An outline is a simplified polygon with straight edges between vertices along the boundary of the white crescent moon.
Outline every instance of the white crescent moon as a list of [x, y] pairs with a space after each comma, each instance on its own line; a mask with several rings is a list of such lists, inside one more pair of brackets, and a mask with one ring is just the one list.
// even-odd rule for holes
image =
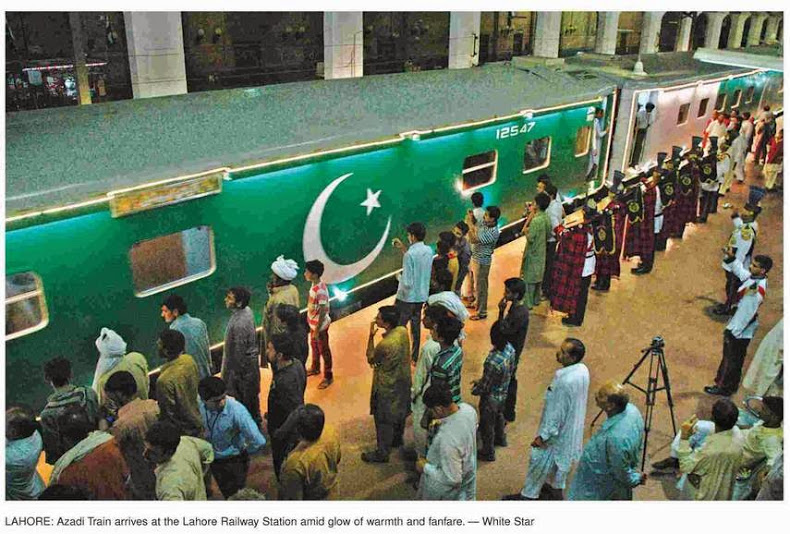
[[386, 244], [391, 224], [391, 216], [389, 218], [384, 232], [374, 249], [362, 259], [354, 263], [345, 265], [336, 263], [328, 257], [322, 244], [321, 233], [321, 224], [324, 208], [335, 189], [347, 178], [354, 173], [348, 173], [337, 178], [326, 187], [316, 199], [306, 219], [303, 236], [303, 251], [305, 261], [318, 260], [324, 264], [325, 270], [321, 280], [327, 283], [333, 284], [342, 282], [355, 276], [370, 266], [381, 252]]

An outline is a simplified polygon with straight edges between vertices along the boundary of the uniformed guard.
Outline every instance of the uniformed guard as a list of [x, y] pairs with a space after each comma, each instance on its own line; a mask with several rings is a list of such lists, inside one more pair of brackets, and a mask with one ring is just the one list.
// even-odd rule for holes
[[655, 217], [656, 213], [662, 214], [661, 210], [663, 206], [658, 206], [657, 184], [660, 177], [660, 167], [666, 157], [666, 153], [659, 153], [657, 160], [659, 164], [652, 168], [649, 175], [642, 176], [641, 181], [635, 188], [641, 190], [641, 210], [643, 217], [639, 222], [635, 222], [630, 216], [631, 212], [634, 208], [633, 203], [627, 204], [629, 212], [629, 226], [626, 233], [625, 248], [625, 258], [639, 256], [640, 262], [638, 266], [631, 269], [632, 273], [639, 275], [646, 274], [652, 271], [655, 249], [655, 233], [656, 228]]
[[708, 153], [701, 157], [699, 162], [700, 166], [700, 186], [702, 190], [699, 209], [699, 218], [696, 220], [701, 223], [706, 223], [709, 214], [715, 213], [718, 195], [719, 183], [717, 177], [717, 167], [718, 137], [709, 137], [710, 144]]
[[669, 205], [664, 202], [664, 197], [661, 193], [661, 183], [667, 176], [665, 165], [669, 163], [666, 152], [659, 152], [657, 155], [657, 164], [652, 170], [651, 175], [651, 179], [647, 187], [654, 187], [657, 193], [654, 208], [654, 250], [658, 251], [662, 251], [666, 249], [666, 238], [662, 242], [661, 238], [664, 222], [664, 209]]
[[622, 181], [625, 176], [622, 172], [615, 170], [610, 193], [610, 203], [603, 209], [601, 218], [594, 226], [594, 242], [596, 258], [595, 283], [590, 287], [597, 291], [606, 291], [610, 289], [611, 277], [620, 277], [620, 257], [623, 245], [623, 237], [626, 215], [626, 208], [621, 195], [614, 194], [622, 190]]
[[736, 295], [736, 312], [729, 322], [724, 332], [723, 356], [718, 369], [714, 385], [705, 387], [704, 391], [709, 394], [729, 396], [736, 392], [740, 384], [742, 369], [748, 346], [758, 327], [758, 310], [766, 295], [766, 275], [771, 270], [773, 263], [770, 257], [762, 255], [755, 256], [747, 269], [736, 260], [733, 249], [726, 249], [723, 266], [725, 270], [732, 272], [740, 282]]
[[[762, 209], [758, 206], [746, 204], [742, 210], [737, 210], [732, 214], [733, 224], [733, 230], [727, 244], [727, 248], [733, 251], [736, 260], [746, 269], [750, 265], [753, 252], [755, 248], [758, 225], [755, 219]], [[715, 307], [713, 312], [722, 315], [732, 315], [735, 311], [735, 305], [737, 293], [740, 282], [736, 275], [730, 270], [725, 270], [726, 277], [725, 290], [726, 297], [725, 302]]]

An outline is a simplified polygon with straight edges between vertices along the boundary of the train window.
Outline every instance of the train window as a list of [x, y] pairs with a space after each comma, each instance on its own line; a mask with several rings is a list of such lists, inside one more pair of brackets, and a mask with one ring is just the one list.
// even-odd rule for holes
[[486, 152], [469, 156], [464, 159], [462, 175], [463, 174], [462, 191], [467, 191], [478, 188], [496, 181], [497, 151], [493, 150]]
[[524, 154], [524, 168], [523, 173], [528, 173], [543, 168], [548, 167], [550, 161], [551, 141], [551, 137], [546, 136], [526, 143]]
[[705, 98], [700, 101], [697, 116], [697, 118], [705, 117], [709, 103], [710, 98]]
[[677, 125], [685, 124], [688, 120], [689, 111], [690, 107], [690, 103], [685, 103], [687, 104], [682, 104], [679, 108], [677, 120]]
[[736, 108], [740, 103], [742, 92], [739, 88], [738, 90], [737, 90], [733, 93], [733, 97], [734, 103], [729, 107], [733, 108]]
[[213, 241], [213, 233], [209, 226], [199, 226], [187, 230], [135, 243], [129, 252], [133, 278], [135, 296], [143, 297], [176, 287], [210, 275], [215, 269], [215, 263]]
[[751, 103], [753, 100], [755, 91], [755, 87], [750, 85], [746, 92], [745, 99], [745, 103]]
[[48, 314], [41, 279], [34, 273], [29, 271], [6, 276], [6, 341], [14, 339], [44, 328], [48, 322]]
[[584, 126], [580, 127], [577, 131], [575, 146], [575, 150], [574, 152], [576, 157], [583, 156], [589, 152], [590, 144], [590, 139], [592, 131], [592, 128], [589, 124]]
[[715, 105], [715, 109], [719, 111], [723, 111], [726, 100], [726, 93], [722, 93], [717, 96], [716, 104]]

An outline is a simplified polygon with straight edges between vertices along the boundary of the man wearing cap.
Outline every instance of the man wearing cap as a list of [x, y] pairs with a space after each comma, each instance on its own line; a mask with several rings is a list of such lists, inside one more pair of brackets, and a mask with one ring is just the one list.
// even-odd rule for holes
[[[752, 254], [756, 245], [756, 237], [758, 229], [756, 218], [761, 210], [759, 206], [752, 205], [747, 203], [741, 211], [735, 210], [732, 215], [734, 229], [727, 244], [733, 251], [735, 255], [735, 261], [740, 263], [746, 269], [751, 262]], [[715, 314], [730, 315], [735, 312], [735, 300], [741, 281], [731, 270], [725, 270], [726, 279], [725, 288], [726, 299], [724, 303], [719, 305], [714, 309]]]
[[686, 156], [686, 163], [682, 165], [678, 164], [678, 173], [677, 188], [675, 196], [675, 204], [672, 217], [667, 220], [668, 230], [670, 237], [682, 239], [686, 224], [696, 221], [699, 196], [699, 148], [702, 141], [700, 136], [692, 137], [691, 148]]
[[609, 291], [612, 276], [619, 278], [620, 274], [620, 257], [622, 253], [623, 241], [623, 235], [626, 217], [626, 206], [615, 193], [619, 194], [622, 189], [622, 180], [625, 176], [622, 172], [615, 170], [613, 183], [610, 194], [611, 202], [604, 208], [600, 222], [594, 225], [594, 241], [596, 256], [595, 283], [590, 287], [597, 291]]
[[766, 276], [772, 267], [773, 262], [769, 256], [755, 255], [748, 270], [736, 260], [733, 249], [728, 247], [723, 265], [725, 270], [732, 271], [741, 282], [736, 295], [736, 311], [724, 332], [723, 358], [719, 366], [714, 385], [705, 387], [704, 391], [708, 394], [729, 396], [736, 392], [740, 383], [742, 368], [748, 346], [758, 326], [758, 310], [765, 297], [766, 291]]
[[718, 137], [709, 137], [710, 147], [706, 155], [701, 158], [700, 165], [700, 177], [701, 197], [699, 207], [699, 216], [696, 222], [703, 223], [707, 223], [708, 214], [715, 213], [718, 195], [718, 191], [720, 186], [717, 175], [717, 167]]
[[669, 163], [666, 159], [667, 154], [661, 151], [658, 155], [656, 167], [653, 168], [651, 183], [656, 190], [656, 198], [654, 210], [653, 230], [654, 234], [654, 251], [664, 251], [666, 247], [667, 236], [664, 230], [664, 210], [670, 206], [674, 196], [674, 189], [670, 187], [666, 189], [673, 194], [666, 195], [662, 186], [665, 181], [669, 182], [671, 178], [669, 173], [665, 166]]
[[[269, 296], [262, 314], [262, 326], [261, 345], [259, 351], [261, 355], [265, 354], [268, 340], [275, 334], [283, 333], [287, 331], [286, 325], [280, 320], [277, 314], [278, 308], [283, 305], [290, 305], [300, 309], [300, 299], [298, 289], [291, 283], [297, 276], [299, 266], [295, 261], [280, 255], [271, 265], [272, 274], [267, 285]], [[266, 358], [261, 357], [261, 367], [267, 367]]]
[[656, 237], [656, 250], [662, 251], [666, 249], [666, 242], [671, 235], [673, 230], [677, 230], [677, 220], [683, 214], [678, 212], [678, 197], [679, 168], [681, 160], [682, 147], [676, 146], [672, 146], [672, 155], [670, 159], [665, 160], [662, 171], [662, 176], [658, 184], [658, 195], [663, 205], [663, 222], [659, 233]]
[[[651, 169], [650, 177], [643, 177], [640, 185], [636, 186], [641, 189], [642, 208], [641, 217], [629, 217], [630, 225], [626, 234], [625, 249], [625, 257], [639, 256], [640, 262], [637, 267], [631, 269], [632, 274], [641, 275], [650, 273], [653, 267], [655, 250], [655, 239], [657, 232], [656, 214], [660, 215], [658, 224], [663, 224], [662, 210], [663, 208], [658, 197], [657, 185], [660, 178], [660, 168], [667, 154], [662, 152], [657, 155], [657, 165]], [[629, 210], [633, 209], [632, 202], [628, 203]], [[660, 233], [660, 225], [657, 229]]]

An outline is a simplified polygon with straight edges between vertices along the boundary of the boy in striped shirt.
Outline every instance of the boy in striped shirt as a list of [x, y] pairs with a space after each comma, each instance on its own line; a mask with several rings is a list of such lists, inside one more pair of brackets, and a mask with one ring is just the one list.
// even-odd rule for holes
[[321, 280], [324, 270], [324, 264], [318, 260], [306, 261], [304, 276], [307, 281], [311, 282], [308, 299], [307, 318], [310, 334], [310, 342], [312, 350], [312, 367], [306, 375], [311, 376], [320, 374], [320, 359], [324, 359], [324, 380], [319, 384], [318, 389], [324, 389], [333, 383], [332, 362], [332, 356], [329, 341], [330, 309], [328, 289], [325, 283]]

